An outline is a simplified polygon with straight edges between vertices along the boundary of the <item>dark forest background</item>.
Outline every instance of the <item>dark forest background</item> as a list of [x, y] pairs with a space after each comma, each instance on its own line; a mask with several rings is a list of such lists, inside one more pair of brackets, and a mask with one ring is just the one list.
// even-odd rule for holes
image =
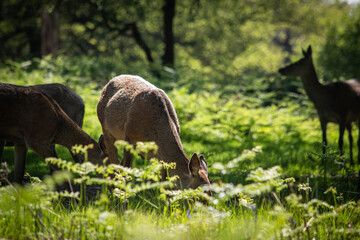
[[3, 0], [0, 4], [0, 62], [5, 65], [12, 61], [19, 61], [43, 57], [48, 55], [65, 57], [79, 62], [82, 57], [97, 60], [93, 65], [111, 61], [116, 67], [107, 73], [99, 73], [112, 67], [94, 69], [92, 76], [97, 81], [104, 81], [114, 72], [128, 72], [139, 66], [158, 79], [171, 77], [170, 82], [180, 83], [174, 76], [180, 72], [196, 72], [201, 82], [206, 78], [215, 85], [228, 86], [229, 90], [243, 91], [255, 79], [266, 77], [275, 82], [266, 88], [272, 90], [285, 87], [287, 91], [297, 87], [290, 84], [279, 84], [272, 75], [282, 65], [299, 56], [301, 49], [311, 44], [315, 52], [314, 55], [320, 76], [326, 81], [342, 78], [360, 77], [360, 6], [337, 0], [286, 0], [270, 1], [264, 0], [218, 1], [186, 0], [182, 1], [168, 0], [82, 0], [78, 1], [66, 0]]

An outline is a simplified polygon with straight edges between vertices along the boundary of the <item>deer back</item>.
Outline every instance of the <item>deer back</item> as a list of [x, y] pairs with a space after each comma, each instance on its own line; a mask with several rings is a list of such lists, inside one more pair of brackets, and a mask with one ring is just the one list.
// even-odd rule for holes
[[[183, 155], [181, 142], [179, 136], [180, 128], [177, 116], [172, 103], [163, 90], [157, 88], [139, 77], [123, 75], [112, 79], [105, 87], [100, 98], [98, 105], [98, 116], [101, 123], [104, 128], [113, 135], [115, 139], [125, 139], [137, 141], [154, 141], [160, 146], [171, 142], [174, 151]], [[162, 150], [158, 153], [163, 156]]]
[[82, 128], [85, 109], [84, 103], [82, 99], [75, 91], [68, 87], [61, 84], [55, 83], [50, 84], [46, 84], [30, 86], [30, 88], [41, 91], [49, 96], [56, 101], [64, 112], [78, 125]]
[[[0, 84], [0, 110], [1, 114], [0, 123], [0, 136], [3, 138], [7, 137], [7, 140], [13, 140], [16, 142], [27, 136], [31, 136], [31, 138], [40, 139], [47, 141], [51, 141], [54, 137], [55, 132], [54, 129], [57, 129], [59, 121], [59, 115], [53, 105], [45, 95], [39, 91], [24, 87], [7, 84]], [[38, 129], [43, 129], [39, 133]]]

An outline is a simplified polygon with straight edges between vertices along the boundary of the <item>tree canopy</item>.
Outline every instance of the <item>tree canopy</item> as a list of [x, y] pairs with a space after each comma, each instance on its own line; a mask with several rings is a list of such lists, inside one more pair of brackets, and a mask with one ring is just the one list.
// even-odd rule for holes
[[127, 61], [139, 61], [145, 64], [169, 66], [173, 68], [187, 68], [210, 72], [223, 79], [241, 78], [249, 73], [256, 74], [273, 73], [284, 62], [288, 62], [300, 52], [301, 48], [311, 44], [319, 54], [315, 54], [317, 62], [326, 79], [354, 76], [359, 75], [359, 7], [342, 1], [314, 0], [289, 0], [269, 1], [265, 0], [217, 1], [187, 0], [182, 1], [168, 0], [140, 0], [136, 1], [118, 0], [83, 0], [79, 1], [63, 0], [42, 1], [38, 0], [5, 0], [0, 2], [0, 59], [3, 63], [9, 60], [25, 59], [44, 56], [48, 54], [70, 56], [82, 55], [100, 57], [122, 56]]

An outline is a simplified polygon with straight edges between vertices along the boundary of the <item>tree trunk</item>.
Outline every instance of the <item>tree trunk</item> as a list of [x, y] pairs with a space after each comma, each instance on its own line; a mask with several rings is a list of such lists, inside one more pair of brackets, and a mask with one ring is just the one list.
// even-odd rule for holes
[[173, 25], [173, 21], [175, 14], [175, 4], [176, 6], [175, 0], [165, 0], [165, 3], [162, 9], [164, 14], [164, 35], [165, 51], [162, 60], [163, 65], [174, 67], [174, 44]]
[[[40, 28], [35, 24], [32, 26], [30, 26], [24, 29], [27, 39], [29, 46], [29, 54], [31, 58], [34, 57], [40, 57], [41, 55], [40, 40], [41, 42], [40, 35]], [[17, 56], [21, 56], [23, 53], [23, 46], [19, 45], [18, 46], [19, 50], [17, 54]]]
[[51, 13], [43, 12], [41, 18], [42, 22], [41, 37], [41, 56], [45, 56], [49, 54], [55, 56], [57, 55], [58, 47], [58, 27], [57, 23], [58, 19], [58, 13], [56, 12]]

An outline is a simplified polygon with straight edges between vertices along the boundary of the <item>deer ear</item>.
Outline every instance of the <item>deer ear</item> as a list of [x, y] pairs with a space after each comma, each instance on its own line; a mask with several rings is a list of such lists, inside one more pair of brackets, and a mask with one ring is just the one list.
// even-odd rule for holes
[[307, 56], [311, 56], [312, 54], [312, 50], [311, 45], [309, 45], [307, 51]]
[[194, 153], [191, 158], [189, 164], [189, 168], [192, 175], [195, 175], [193, 176], [200, 174], [198, 173], [201, 167], [201, 164], [200, 159], [199, 159], [197, 154], [195, 153]]
[[206, 160], [202, 154], [201, 154], [199, 158], [201, 163], [202, 163], [203, 166], [201, 166], [207, 170], [208, 169], [208, 165]]
[[303, 48], [302, 51], [302, 52], [305, 58], [307, 55], [307, 54], [304, 50]]

